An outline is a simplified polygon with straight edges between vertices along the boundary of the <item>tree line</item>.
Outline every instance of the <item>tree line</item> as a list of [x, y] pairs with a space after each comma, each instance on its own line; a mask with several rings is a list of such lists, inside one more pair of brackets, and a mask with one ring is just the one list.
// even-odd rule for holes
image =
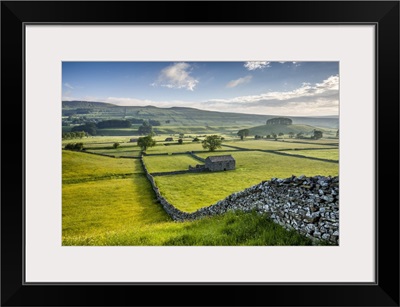
[[[89, 135], [94, 136], [98, 134], [98, 129], [121, 128], [130, 128], [132, 125], [132, 121], [128, 120], [120, 120], [115, 119], [103, 121], [96, 123], [89, 122], [82, 125], [76, 126], [72, 128], [70, 133], [75, 132], [84, 132]], [[141, 120], [141, 125], [138, 129], [138, 134], [143, 135], [153, 134], [153, 126], [159, 126], [162, 124], [156, 120]], [[65, 138], [73, 138], [72, 135], [65, 134]], [[136, 120], [133, 121], [136, 122]], [[63, 136], [64, 139], [64, 133]]]

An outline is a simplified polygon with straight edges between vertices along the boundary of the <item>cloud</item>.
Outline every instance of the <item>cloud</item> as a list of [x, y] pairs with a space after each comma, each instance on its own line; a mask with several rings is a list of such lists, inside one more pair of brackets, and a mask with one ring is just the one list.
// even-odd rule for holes
[[74, 87], [68, 83], [64, 83], [64, 86], [70, 89], [74, 89]]
[[[242, 96], [229, 99], [211, 99], [202, 102], [196, 101], [164, 100], [153, 100], [125, 97], [110, 97], [106, 98], [84, 97], [70, 97], [64, 96], [62, 100], [84, 100], [101, 101], [123, 106], [146, 106], [150, 105], [163, 108], [176, 107], [190, 107], [205, 110], [254, 114], [292, 116], [309, 116], [338, 115], [339, 111], [339, 76], [335, 75], [316, 83], [303, 82], [299, 87], [289, 91], [270, 91], [257, 95]], [[231, 81], [232, 82], [246, 78], [246, 77]]]
[[244, 77], [234, 80], [231, 81], [227, 83], [226, 87], [231, 88], [235, 87], [241, 84], [249, 83], [251, 81], [252, 77], [251, 75]]
[[157, 80], [150, 85], [156, 86], [160, 86], [170, 88], [174, 88], [179, 89], [183, 88], [192, 91], [194, 90], [199, 81], [194, 78], [190, 75], [190, 70], [191, 66], [189, 64], [181, 62], [183, 63], [176, 63], [167, 67], [162, 70], [159, 75]]
[[251, 62], [246, 62], [244, 65], [244, 67], [251, 71], [253, 70], [260, 69], [264, 69], [266, 67], [270, 67], [270, 62], [266, 61], [249, 61]]
[[213, 108], [219, 108], [236, 112], [243, 112], [248, 113], [253, 110], [258, 114], [262, 113], [267, 114], [306, 114], [310, 115], [315, 114], [337, 114], [339, 103], [339, 77], [336, 75], [328, 78], [319, 83], [312, 84], [305, 82], [298, 88], [290, 91], [275, 92], [271, 91], [258, 95], [242, 96], [229, 99], [213, 99], [206, 102], [206, 105]]

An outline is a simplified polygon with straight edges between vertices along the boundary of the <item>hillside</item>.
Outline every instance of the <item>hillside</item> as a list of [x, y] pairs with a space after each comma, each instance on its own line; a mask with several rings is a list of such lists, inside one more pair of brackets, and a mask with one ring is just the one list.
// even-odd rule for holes
[[109, 103], [99, 102], [79, 101], [62, 101], [62, 109], [82, 109], [101, 108], [105, 108], [116, 107], [118, 106]]
[[[63, 116], [85, 116], [102, 120], [111, 119], [128, 119], [133, 118], [147, 120], [151, 119], [160, 121], [163, 126], [201, 126], [206, 127], [215, 126], [219, 127], [236, 126], [248, 126], [253, 127], [257, 125], [264, 125], [268, 119], [277, 117], [273, 115], [261, 115], [226, 112], [209, 111], [185, 107], [181, 107], [161, 108], [153, 106], [119, 106], [107, 103], [82, 101], [63, 101], [62, 106]], [[338, 117], [294, 117], [290, 116], [294, 124], [307, 125], [321, 127], [338, 128]]]

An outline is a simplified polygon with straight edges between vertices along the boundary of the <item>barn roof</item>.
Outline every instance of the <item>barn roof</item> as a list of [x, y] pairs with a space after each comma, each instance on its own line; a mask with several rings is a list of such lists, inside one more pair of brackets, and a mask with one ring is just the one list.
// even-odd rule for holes
[[235, 161], [233, 157], [230, 155], [222, 155], [218, 156], [210, 156], [206, 158], [208, 159], [212, 162], [216, 162], [229, 161]]

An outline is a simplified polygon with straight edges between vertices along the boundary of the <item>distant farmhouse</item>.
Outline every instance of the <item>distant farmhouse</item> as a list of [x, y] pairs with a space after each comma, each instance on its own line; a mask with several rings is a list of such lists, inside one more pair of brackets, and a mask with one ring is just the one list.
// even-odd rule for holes
[[234, 158], [230, 155], [221, 155], [219, 156], [210, 156], [205, 159], [205, 165], [196, 165], [196, 167], [189, 166], [189, 170], [196, 171], [221, 171], [234, 170], [235, 168], [236, 162]]
[[131, 137], [130, 142], [137, 142], [138, 140], [138, 138], [132, 138]]
[[168, 137], [164, 140], [167, 141], [173, 141], [173, 138], [172, 137]]
[[292, 120], [288, 118], [278, 117], [280, 118], [274, 118], [267, 120], [266, 124], [269, 125], [292, 125]]

